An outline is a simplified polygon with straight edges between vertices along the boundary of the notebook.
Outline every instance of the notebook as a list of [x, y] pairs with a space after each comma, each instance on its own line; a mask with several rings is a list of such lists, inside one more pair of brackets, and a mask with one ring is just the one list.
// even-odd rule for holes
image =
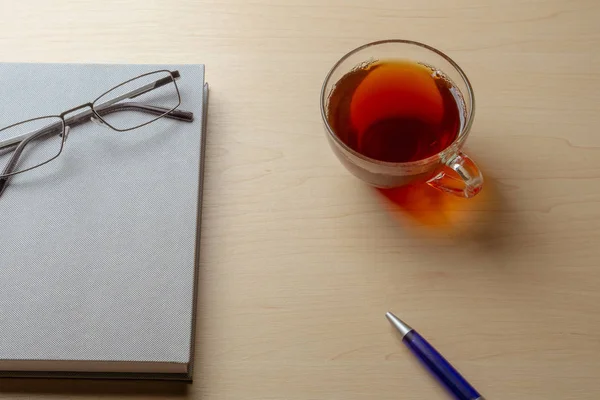
[[192, 376], [203, 168], [208, 94], [203, 65], [122, 65], [20, 64], [0, 63], [0, 128], [26, 119], [57, 114], [93, 100], [112, 87], [138, 75], [157, 70], [179, 71], [178, 87], [181, 99], [178, 109], [194, 112], [193, 123], [164, 118], [132, 131], [118, 132], [90, 121], [71, 129], [62, 154], [46, 165], [13, 177], [0, 199], [0, 377], [58, 377], [175, 379], [190, 380]]

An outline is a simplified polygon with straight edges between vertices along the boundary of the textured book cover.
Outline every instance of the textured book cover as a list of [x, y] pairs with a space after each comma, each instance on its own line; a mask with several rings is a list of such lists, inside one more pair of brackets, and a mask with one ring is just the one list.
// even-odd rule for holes
[[163, 69], [180, 71], [177, 82], [181, 103], [178, 109], [194, 112], [193, 123], [164, 118], [132, 131], [118, 132], [91, 121], [72, 127], [60, 156], [46, 165], [13, 177], [0, 199], [0, 338], [0, 376], [46, 376], [191, 379], [192, 368], [206, 114], [208, 90], [202, 65], [128, 65], [0, 64], [1, 128], [26, 119], [57, 114], [93, 100], [112, 87], [138, 75]]

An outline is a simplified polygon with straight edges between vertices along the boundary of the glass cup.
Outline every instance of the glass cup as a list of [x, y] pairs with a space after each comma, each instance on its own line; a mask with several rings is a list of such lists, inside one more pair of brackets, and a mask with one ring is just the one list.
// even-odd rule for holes
[[[465, 198], [473, 197], [482, 190], [483, 177], [478, 167], [462, 150], [471, 128], [473, 122], [475, 107], [473, 90], [466, 75], [456, 63], [440, 51], [421, 43], [405, 40], [385, 40], [367, 44], [351, 51], [342, 57], [327, 74], [321, 92], [320, 107], [327, 137], [333, 151], [345, 167], [358, 178], [371, 185], [380, 188], [395, 188], [422, 181], [437, 189]], [[377, 61], [391, 59], [409, 60], [429, 66], [442, 73], [461, 93], [463, 98], [461, 114], [463, 118], [456, 139], [439, 153], [424, 159], [408, 162], [388, 162], [370, 158], [351, 148], [338, 137], [329, 124], [327, 116], [330, 96], [337, 82], [348, 73]]]

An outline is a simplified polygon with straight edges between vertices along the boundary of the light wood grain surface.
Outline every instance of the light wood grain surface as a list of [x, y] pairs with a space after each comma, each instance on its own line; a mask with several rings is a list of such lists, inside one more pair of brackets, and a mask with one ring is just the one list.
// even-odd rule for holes
[[[0, 61], [206, 63], [211, 90], [204, 213], [195, 383], [188, 386], [167, 383], [1, 380], [0, 399], [95, 399], [106, 398], [275, 399], [443, 399], [447, 397], [395, 337], [383, 315], [390, 308], [425, 335], [489, 399], [600, 399], [600, 3], [596, 0], [369, 0], [247, 0], [163, 1], [106, 0], [2, 1], [0, 5]], [[342, 54], [364, 43], [385, 38], [405, 38], [425, 42], [446, 52], [465, 69], [475, 89], [478, 108], [468, 150], [482, 167], [487, 180], [486, 190], [470, 202], [425, 197], [412, 217], [393, 208], [344, 170], [327, 146], [319, 113], [319, 91], [326, 72]], [[425, 221], [434, 214], [444, 214], [435, 225]]]

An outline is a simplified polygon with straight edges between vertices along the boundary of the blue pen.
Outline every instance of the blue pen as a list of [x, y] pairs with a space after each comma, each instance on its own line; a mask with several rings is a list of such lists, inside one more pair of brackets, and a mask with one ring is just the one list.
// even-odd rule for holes
[[446, 388], [451, 393], [459, 400], [484, 400], [484, 398], [462, 377], [456, 369], [421, 336], [413, 329], [390, 312], [386, 312], [386, 317], [395, 328], [401, 333], [403, 342], [423, 363], [429, 370]]

